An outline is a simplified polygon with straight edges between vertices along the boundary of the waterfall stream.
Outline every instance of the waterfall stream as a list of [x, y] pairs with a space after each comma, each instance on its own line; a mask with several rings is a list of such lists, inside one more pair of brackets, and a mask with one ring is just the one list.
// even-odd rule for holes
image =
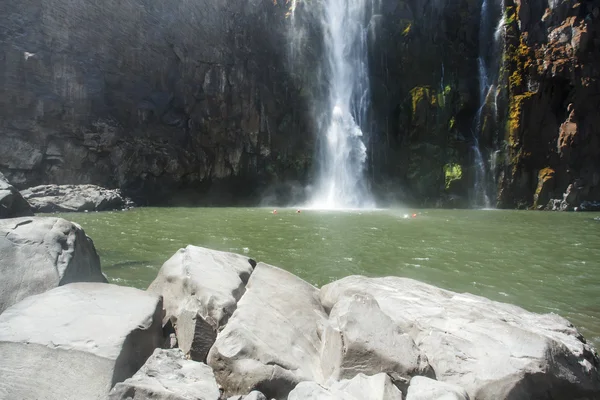
[[[493, 190], [492, 186], [494, 182], [496, 149], [483, 147], [481, 143], [481, 136], [486, 128], [486, 123], [493, 123], [493, 129], [497, 129], [495, 126], [498, 120], [498, 92], [497, 88], [500, 58], [500, 48], [499, 43], [502, 39], [500, 32], [502, 21], [501, 2], [497, 0], [483, 0], [480, 17], [479, 40], [478, 75], [479, 85], [479, 107], [474, 122], [472, 152], [473, 150], [474, 173], [474, 182], [473, 193], [471, 197], [471, 206], [488, 208], [492, 207]], [[489, 161], [485, 156], [489, 154]]]
[[318, 152], [319, 172], [314, 192], [309, 205], [315, 208], [327, 209], [346, 208], [368, 208], [374, 206], [365, 177], [365, 169], [367, 158], [367, 150], [364, 132], [370, 100], [370, 91], [368, 61], [368, 36], [372, 12], [374, 7], [371, 0], [324, 0], [320, 13], [325, 53], [325, 63], [323, 67], [327, 90], [326, 108], [320, 111], [317, 117], [321, 123], [320, 151]]

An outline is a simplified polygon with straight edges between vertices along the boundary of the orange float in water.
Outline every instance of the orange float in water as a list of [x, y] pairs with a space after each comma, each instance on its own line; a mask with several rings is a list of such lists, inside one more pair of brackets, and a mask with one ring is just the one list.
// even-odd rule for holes
[[412, 214], [412, 218], [416, 218], [417, 216], [417, 214]]

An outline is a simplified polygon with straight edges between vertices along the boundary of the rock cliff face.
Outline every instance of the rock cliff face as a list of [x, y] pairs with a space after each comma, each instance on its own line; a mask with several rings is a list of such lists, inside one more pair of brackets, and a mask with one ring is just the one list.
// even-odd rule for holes
[[[321, 107], [317, 94], [322, 92], [316, 60], [322, 56], [318, 23], [306, 23], [302, 32], [290, 32], [290, 2], [266, 0], [239, 1], [185, 0], [176, 3], [153, 0], [107, 1], [100, 6], [89, 0], [25, 0], [0, 3], [0, 162], [0, 171], [19, 188], [49, 183], [64, 184], [89, 183], [121, 189], [141, 204], [210, 203], [257, 203], [265, 195], [271, 203], [299, 200], [304, 186], [312, 181], [313, 157], [318, 126], [313, 112]], [[583, 201], [600, 199], [600, 139], [596, 119], [598, 103], [600, 1], [491, 0], [503, 39], [498, 59], [493, 120], [486, 105], [478, 129], [474, 122], [480, 106], [478, 60], [485, 37], [481, 35], [481, 0], [381, 0], [379, 17], [374, 18], [370, 56], [372, 103], [367, 125], [368, 177], [374, 192], [383, 200], [408, 202], [421, 205], [467, 205], [476, 176], [472, 151], [476, 129], [486, 162], [496, 155], [494, 163], [488, 162], [489, 186], [502, 208], [548, 204], [549, 199], [568, 197], [568, 208]], [[290, 36], [302, 33], [301, 59], [290, 57]], [[295, 15], [301, 19], [313, 5], [300, 1]]]
[[506, 128], [506, 155], [499, 188], [499, 204], [504, 207], [527, 206], [545, 206], [551, 198], [565, 199], [565, 208], [573, 207], [587, 200], [600, 199], [600, 126], [597, 113], [600, 96], [600, 1], [568, 0], [564, 1], [522, 0], [505, 0], [506, 43], [505, 52], [505, 66], [508, 79], [508, 100], [509, 110]]
[[304, 180], [313, 150], [311, 137], [299, 92], [290, 84], [284, 63], [287, 59], [285, 5], [275, 5], [271, 0], [236, 1], [190, 0], [167, 2], [156, 0], [95, 2], [87, 0], [5, 1], [1, 6], [0, 50], [0, 168], [19, 188], [45, 183], [90, 183], [122, 188], [128, 193], [155, 203], [188, 189], [203, 193], [205, 199], [213, 192], [221, 195], [231, 193], [238, 200], [254, 195], [257, 187], [282, 180]]
[[[478, 88], [477, 71], [479, 19], [481, 8], [481, 0], [439, 1], [426, 2], [411, 0], [399, 0], [382, 2], [382, 17], [378, 24], [378, 36], [373, 48], [371, 60], [373, 95], [373, 110], [370, 142], [370, 167], [375, 190], [382, 193], [394, 193], [392, 200], [435, 206], [447, 194], [455, 192], [466, 198], [470, 147], [472, 139], [472, 123], [478, 107]], [[446, 183], [446, 171], [454, 165], [465, 166], [464, 182]]]

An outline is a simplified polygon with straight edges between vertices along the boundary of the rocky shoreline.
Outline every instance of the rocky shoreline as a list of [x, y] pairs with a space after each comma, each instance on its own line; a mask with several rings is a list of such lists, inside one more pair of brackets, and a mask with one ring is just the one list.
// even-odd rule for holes
[[[110, 189], [95, 185], [42, 185], [25, 189], [20, 192], [0, 173], [0, 218], [6, 218], [24, 216], [30, 216], [34, 213], [73, 212], [88, 212], [126, 210], [136, 207], [132, 199], [124, 195], [120, 189]], [[563, 199], [550, 199], [547, 204], [530, 209], [542, 211], [573, 211], [577, 212], [588, 211], [596, 212], [600, 210], [600, 202], [588, 201], [580, 201], [577, 190], [571, 188], [563, 195]], [[437, 205], [441, 208], [449, 208], [442, 205]]]
[[597, 353], [568, 321], [554, 314], [534, 314], [516, 306], [495, 302], [475, 295], [455, 293], [409, 279], [394, 277], [373, 278], [350, 276], [318, 288], [281, 269], [243, 256], [189, 245], [168, 258], [147, 291], [107, 284], [93, 243], [78, 225], [59, 218], [24, 217], [0, 220], [0, 355], [0, 399], [203, 399], [207, 400], [236, 399], [349, 399], [469, 400], [528, 399], [600, 399], [599, 359]]
[[7, 218], [25, 216], [31, 216], [35, 213], [78, 212], [108, 211], [129, 209], [135, 206], [132, 200], [121, 193], [120, 189], [109, 189], [94, 185], [44, 185], [33, 187], [19, 191], [0, 173], [0, 218]]

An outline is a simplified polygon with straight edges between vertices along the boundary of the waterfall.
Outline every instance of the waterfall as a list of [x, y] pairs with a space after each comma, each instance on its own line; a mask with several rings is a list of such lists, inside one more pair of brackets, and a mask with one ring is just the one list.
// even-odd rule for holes
[[[497, 154], [495, 150], [482, 147], [481, 136], [485, 129], [484, 118], [488, 118], [488, 123], [494, 123], [493, 129], [498, 129], [495, 125], [498, 120], [498, 93], [497, 86], [500, 61], [500, 41], [502, 40], [501, 29], [503, 25], [501, 0], [482, 0], [482, 4], [480, 17], [478, 71], [479, 89], [479, 107], [474, 120], [473, 139], [472, 147], [474, 166], [474, 184], [471, 205], [475, 207], [492, 208], [490, 183], [495, 182], [495, 158]], [[490, 155], [490, 159], [486, 160], [484, 153]], [[490, 116], [493, 121], [489, 121]], [[495, 24], [497, 20], [501, 21]]]
[[372, 12], [374, 5], [370, 0], [324, 0], [320, 17], [322, 27], [325, 56], [324, 69], [327, 89], [325, 107], [317, 117], [321, 123], [322, 129], [318, 154], [319, 172], [314, 193], [309, 206], [325, 209], [374, 207], [374, 203], [368, 189], [365, 176], [365, 168], [367, 156], [364, 133], [370, 100], [370, 90], [368, 64], [368, 37]]

